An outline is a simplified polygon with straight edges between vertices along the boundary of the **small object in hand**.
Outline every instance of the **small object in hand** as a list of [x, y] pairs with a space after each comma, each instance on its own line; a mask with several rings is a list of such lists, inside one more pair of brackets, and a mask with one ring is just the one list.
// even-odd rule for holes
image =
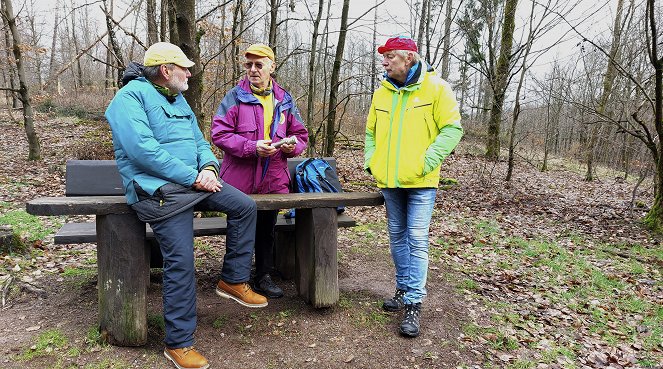
[[297, 138], [294, 136], [290, 136], [292, 137], [287, 137], [279, 141], [272, 143], [271, 146], [275, 148], [278, 148], [284, 144], [297, 144]]

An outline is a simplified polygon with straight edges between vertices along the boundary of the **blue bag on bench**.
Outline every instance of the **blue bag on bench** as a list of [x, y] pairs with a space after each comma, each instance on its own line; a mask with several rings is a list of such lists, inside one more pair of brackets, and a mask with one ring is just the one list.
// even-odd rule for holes
[[[295, 190], [299, 193], [308, 193], [323, 192], [334, 193], [343, 192], [337, 173], [327, 161], [322, 158], [309, 158], [296, 166], [295, 175]], [[290, 218], [295, 217], [295, 210], [291, 209], [290, 211], [285, 213], [283, 217]], [[338, 215], [344, 211], [344, 206], [340, 206], [337, 209]]]

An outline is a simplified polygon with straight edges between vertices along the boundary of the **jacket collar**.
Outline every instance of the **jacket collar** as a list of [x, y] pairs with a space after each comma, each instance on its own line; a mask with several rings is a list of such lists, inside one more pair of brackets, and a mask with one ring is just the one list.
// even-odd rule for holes
[[419, 89], [422, 82], [423, 82], [427, 75], [436, 73], [433, 67], [422, 60], [419, 63], [418, 71], [415, 71], [412, 75], [408, 74], [408, 80], [404, 86], [399, 87], [394, 84], [391, 79], [387, 77], [383, 80], [381, 84], [388, 89], [394, 91], [398, 91], [402, 90], [411, 91]]
[[[251, 90], [250, 83], [247, 77], [245, 77], [237, 84], [238, 90], [237, 95], [240, 102], [248, 104], [260, 104], [259, 100], [256, 97]], [[282, 88], [273, 78], [272, 81], [272, 93], [278, 105], [279, 104], [285, 104], [290, 103], [292, 99], [289, 93]]]

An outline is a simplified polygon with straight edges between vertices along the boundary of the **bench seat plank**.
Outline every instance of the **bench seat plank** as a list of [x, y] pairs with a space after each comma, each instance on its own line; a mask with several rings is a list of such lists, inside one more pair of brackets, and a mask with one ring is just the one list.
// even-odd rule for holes
[[[54, 240], [54, 244], [91, 243], [97, 243], [96, 223], [92, 222], [85, 222], [83, 223], [65, 223], [55, 235]], [[225, 217], [209, 217], [207, 218], [194, 218], [194, 236], [206, 236], [226, 234], [227, 223]], [[293, 232], [295, 228], [295, 219], [287, 219], [279, 214], [275, 229], [277, 232], [282, 231], [288, 231]], [[356, 220], [343, 213], [337, 216], [338, 227], [352, 227], [356, 225]], [[146, 225], [146, 239], [151, 240], [155, 238], [149, 225]]]
[[[299, 193], [277, 194], [264, 194], [250, 195], [256, 202], [258, 210], [270, 210], [296, 208], [304, 209], [309, 208], [334, 208], [340, 206], [378, 206], [384, 203], [383, 194], [375, 192], [343, 192], [341, 193]], [[26, 205], [27, 212], [33, 215], [97, 215], [134, 213], [127, 204], [124, 196], [82, 196], [80, 197], [42, 197], [29, 201]]]

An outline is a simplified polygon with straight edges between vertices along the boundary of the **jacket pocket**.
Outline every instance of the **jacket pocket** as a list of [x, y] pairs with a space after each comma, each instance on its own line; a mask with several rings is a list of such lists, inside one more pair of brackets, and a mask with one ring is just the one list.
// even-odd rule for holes
[[413, 153], [409, 155], [401, 157], [399, 161], [399, 165], [398, 180], [400, 184], [405, 185], [411, 185], [420, 182], [424, 175], [424, 158], [425, 152], [423, 153]]
[[163, 128], [166, 133], [167, 141], [170, 142], [189, 139], [194, 139], [191, 123], [192, 116], [190, 112], [186, 112], [176, 107], [167, 105], [161, 105], [165, 117], [164, 121]]

